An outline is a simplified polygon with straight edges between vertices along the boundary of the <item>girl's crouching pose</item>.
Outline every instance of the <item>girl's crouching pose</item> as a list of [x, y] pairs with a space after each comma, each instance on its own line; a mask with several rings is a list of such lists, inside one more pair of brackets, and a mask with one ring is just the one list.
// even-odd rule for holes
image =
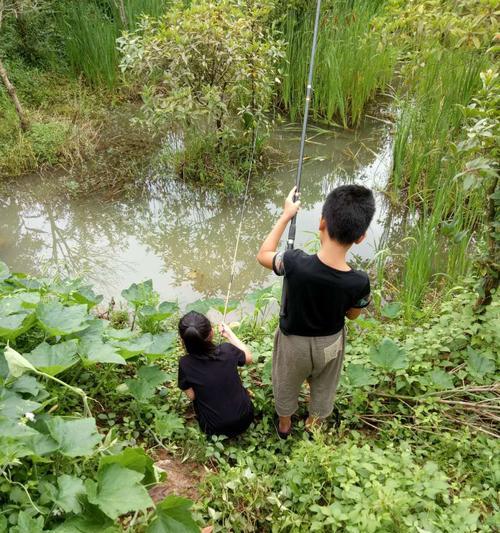
[[214, 331], [208, 318], [192, 310], [180, 319], [178, 330], [187, 353], [179, 362], [178, 385], [193, 402], [200, 428], [208, 435], [225, 435], [231, 437], [244, 432], [252, 422], [254, 415], [252, 402], [241, 381], [237, 367], [252, 363], [252, 356], [247, 346], [239, 340], [226, 324], [219, 326], [220, 332], [229, 342], [216, 345], [213, 342]]

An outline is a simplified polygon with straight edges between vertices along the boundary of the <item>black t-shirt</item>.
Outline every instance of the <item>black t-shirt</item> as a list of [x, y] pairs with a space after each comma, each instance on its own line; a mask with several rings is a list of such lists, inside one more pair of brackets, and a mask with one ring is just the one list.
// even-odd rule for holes
[[189, 354], [182, 357], [179, 362], [178, 385], [181, 390], [193, 388], [195, 395], [194, 406], [201, 429], [209, 434], [222, 433], [227, 434], [238, 433], [239, 422], [246, 420], [253, 411], [251, 400], [241, 381], [237, 367], [245, 365], [245, 353], [230, 343], [224, 343], [216, 347], [213, 359]]
[[285, 276], [287, 287], [286, 304], [280, 319], [280, 329], [286, 335], [315, 336], [326, 336], [335, 334], [344, 327], [346, 311], [351, 308], [362, 308], [368, 306], [370, 299], [370, 282], [366, 273], [358, 270], [343, 271], [335, 269], [323, 263], [316, 254], [310, 255], [298, 249], [277, 253], [273, 261], [273, 269], [276, 274]]

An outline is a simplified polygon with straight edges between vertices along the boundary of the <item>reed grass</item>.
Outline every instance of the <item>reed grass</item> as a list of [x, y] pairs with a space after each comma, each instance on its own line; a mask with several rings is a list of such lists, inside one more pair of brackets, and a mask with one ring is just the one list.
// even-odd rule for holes
[[112, 88], [117, 85], [119, 56], [116, 45], [116, 40], [124, 29], [133, 29], [141, 15], [159, 16], [167, 7], [169, 3], [165, 0], [125, 0], [124, 4], [128, 22], [126, 28], [122, 22], [117, 4], [113, 0], [95, 1], [90, 0], [85, 2], [78, 1], [68, 2], [60, 16], [60, 33], [63, 39], [68, 61], [71, 68], [76, 75], [83, 75], [91, 85]]
[[[380, 36], [371, 31], [371, 21], [382, 5], [382, 1], [367, 2], [362, 0], [331, 0], [324, 3], [316, 59], [311, 110], [315, 118], [330, 121], [340, 120], [344, 127], [359, 125], [362, 120], [366, 106], [375, 95], [392, 77], [397, 54], [395, 48], [382, 42]], [[286, 60], [283, 66], [284, 79], [281, 89], [282, 104], [294, 120], [301, 113], [304, 101], [314, 20], [314, 6], [311, 2], [307, 7], [289, 7], [286, 13], [282, 29], [287, 46]]]
[[483, 63], [481, 57], [475, 54], [458, 50], [445, 52], [437, 49], [422, 62], [423, 67], [417, 67], [409, 83], [414, 85], [404, 97], [396, 127], [393, 155], [393, 171], [389, 185], [392, 192], [407, 199], [410, 209], [432, 200], [432, 192], [454, 177], [448, 167], [451, 143], [456, 139], [463, 117], [462, 107], [468, 104], [480, 86], [480, 73]]

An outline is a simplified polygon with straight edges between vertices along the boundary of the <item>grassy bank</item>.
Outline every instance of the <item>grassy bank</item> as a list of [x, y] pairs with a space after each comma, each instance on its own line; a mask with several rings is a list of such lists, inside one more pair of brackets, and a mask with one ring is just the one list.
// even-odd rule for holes
[[[2, 433], [0, 439], [1, 504], [0, 526], [11, 533], [22, 531], [27, 523], [38, 531], [88, 531], [91, 526], [102, 531], [158, 532], [158, 523], [176, 519], [183, 523], [182, 531], [199, 531], [198, 526], [212, 524], [215, 531], [294, 531], [336, 529], [364, 531], [494, 531], [499, 512], [496, 494], [499, 437], [495, 424], [499, 402], [497, 359], [499, 304], [497, 298], [482, 315], [472, 312], [474, 296], [466, 284], [418, 325], [375, 315], [351, 323], [344, 373], [337, 401], [342, 420], [339, 429], [328, 423], [323, 430], [308, 436], [298, 418], [291, 438], [283, 442], [275, 436], [270, 373], [272, 339], [277, 317], [262, 322], [261, 315], [274, 291], [261, 291], [253, 315], [244, 316], [238, 332], [251, 346], [257, 363], [243, 370], [243, 381], [250, 390], [259, 416], [247, 433], [238, 439], [206, 438], [201, 434], [191, 416], [188, 404], [176, 388], [176, 363], [181, 352], [175, 329], [177, 305], [159, 300], [150, 283], [135, 284], [122, 293], [135, 320], [132, 332], [127, 312], [110, 310], [94, 311], [100, 300], [90, 287], [78, 281], [37, 280], [12, 273], [0, 263], [0, 400]], [[197, 527], [187, 509], [190, 503], [170, 496], [155, 508], [146, 491], [158, 483], [149, 457], [159, 452], [190, 461], [193, 469], [207, 469], [192, 511]], [[195, 306], [201, 310], [216, 306], [218, 302], [198, 302]], [[127, 485], [127, 498], [120, 492]]]

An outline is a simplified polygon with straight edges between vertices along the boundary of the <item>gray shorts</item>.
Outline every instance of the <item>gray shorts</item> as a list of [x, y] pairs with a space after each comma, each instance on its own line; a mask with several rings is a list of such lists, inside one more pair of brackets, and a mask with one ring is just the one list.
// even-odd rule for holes
[[276, 411], [279, 416], [290, 416], [298, 409], [298, 399], [303, 382], [307, 380], [310, 386], [310, 393], [309, 414], [316, 417], [325, 418], [332, 413], [334, 401], [344, 358], [345, 346], [345, 329], [331, 336], [309, 337], [290, 335], [284, 335], [278, 327], [275, 336], [272, 372], [272, 380]]

